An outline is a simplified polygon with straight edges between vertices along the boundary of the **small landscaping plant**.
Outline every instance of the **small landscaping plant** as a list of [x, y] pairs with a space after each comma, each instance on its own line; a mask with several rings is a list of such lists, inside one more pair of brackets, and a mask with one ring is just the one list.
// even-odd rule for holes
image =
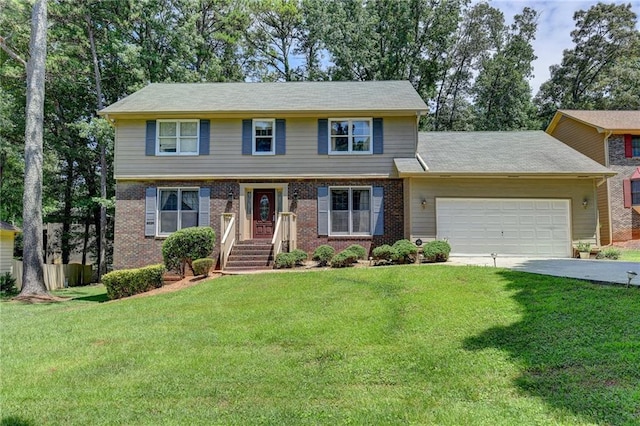
[[392, 258], [393, 261], [402, 264], [406, 264], [415, 262], [417, 254], [417, 248], [410, 240], [404, 239], [396, 242], [393, 246], [395, 252]]
[[333, 256], [331, 260], [331, 268], [340, 268], [350, 266], [357, 261], [357, 256], [352, 250], [346, 249]]
[[206, 258], [212, 254], [215, 244], [215, 233], [213, 229], [209, 227], [190, 227], [175, 232], [168, 237], [164, 242], [162, 246], [162, 251], [164, 262], [168, 270], [173, 270], [179, 273], [182, 279], [184, 278], [187, 264], [194, 273], [193, 264], [193, 260]]
[[275, 259], [274, 266], [277, 269], [293, 268], [296, 264], [296, 256], [292, 253], [281, 252], [277, 255]]
[[202, 275], [207, 276], [213, 266], [214, 262], [213, 258], [203, 258], [199, 259], [193, 261], [193, 270], [195, 275]]
[[591, 248], [591, 244], [587, 242], [579, 242], [576, 244], [576, 248], [578, 252], [590, 252]]
[[620, 257], [622, 252], [618, 249], [613, 247], [609, 247], [602, 250], [597, 254], [596, 259], [601, 259], [618, 260]]
[[16, 286], [16, 280], [8, 271], [0, 276], [0, 295], [5, 296], [9, 296], [14, 295], [18, 293]]
[[293, 257], [295, 261], [296, 266], [302, 266], [304, 261], [306, 261], [308, 257], [308, 254], [304, 251], [300, 249], [296, 249], [290, 252], [290, 253]]
[[357, 259], [366, 259], [367, 253], [366, 249], [362, 246], [357, 244], [354, 244], [349, 246], [346, 250], [352, 251], [357, 257]]
[[423, 255], [425, 260], [429, 262], [445, 262], [448, 260], [451, 248], [448, 242], [441, 240], [435, 240], [429, 242], [424, 245], [423, 250]]
[[372, 254], [373, 259], [377, 264], [381, 262], [391, 262], [396, 255], [396, 250], [391, 246], [387, 244], [384, 244], [373, 249]]
[[318, 266], [325, 266], [331, 261], [335, 254], [335, 249], [328, 245], [321, 245], [315, 250], [311, 259], [318, 262]]
[[107, 291], [107, 294], [110, 299], [117, 299], [148, 291], [163, 286], [163, 275], [166, 270], [164, 265], [160, 264], [136, 269], [129, 269], [113, 271], [103, 276], [102, 281]]

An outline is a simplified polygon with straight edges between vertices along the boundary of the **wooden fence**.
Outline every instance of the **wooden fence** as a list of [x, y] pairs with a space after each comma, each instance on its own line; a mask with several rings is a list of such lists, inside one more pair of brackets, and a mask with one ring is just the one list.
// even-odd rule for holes
[[[91, 283], [93, 273], [91, 265], [71, 264], [44, 264], [44, 279], [47, 290], [54, 290], [64, 288], [70, 286], [86, 285]], [[19, 290], [22, 285], [22, 280], [23, 262], [14, 260], [12, 262], [12, 274], [16, 279], [16, 286]]]

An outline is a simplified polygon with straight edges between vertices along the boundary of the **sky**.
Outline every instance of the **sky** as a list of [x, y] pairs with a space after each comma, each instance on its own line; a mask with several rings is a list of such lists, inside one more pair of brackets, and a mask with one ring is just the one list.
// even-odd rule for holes
[[[595, 0], [558, 0], [554, 1], [540, 0], [490, 0], [489, 4], [499, 9], [504, 13], [506, 23], [512, 24], [514, 15], [520, 13], [524, 7], [529, 7], [539, 12], [538, 28], [533, 46], [535, 53], [538, 58], [533, 64], [534, 70], [534, 76], [530, 81], [533, 95], [537, 94], [540, 85], [550, 78], [549, 67], [554, 64], [560, 64], [563, 50], [573, 48], [570, 33], [575, 27], [573, 16], [577, 10], [586, 10], [599, 2]], [[614, 1], [602, 0], [606, 3], [626, 4], [631, 2], [632, 8], [636, 15], [640, 15], [640, 0], [624, 1]]]

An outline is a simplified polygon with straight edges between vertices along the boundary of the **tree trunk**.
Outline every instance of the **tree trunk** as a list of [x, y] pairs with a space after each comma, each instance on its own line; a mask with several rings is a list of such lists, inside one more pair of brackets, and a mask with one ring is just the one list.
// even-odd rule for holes
[[44, 280], [42, 253], [43, 247], [42, 214], [42, 175], [43, 153], [43, 116], [44, 104], [47, 14], [46, 0], [37, 0], [34, 4], [32, 11], [30, 46], [30, 57], [27, 62], [27, 89], [26, 112], [25, 145], [25, 165], [23, 207], [24, 261], [22, 287], [19, 297], [27, 297], [35, 295], [48, 295]]

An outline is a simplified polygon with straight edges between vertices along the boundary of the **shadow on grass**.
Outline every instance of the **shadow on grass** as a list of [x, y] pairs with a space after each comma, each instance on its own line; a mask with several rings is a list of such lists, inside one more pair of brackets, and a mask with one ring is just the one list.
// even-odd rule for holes
[[491, 328], [476, 336], [465, 341], [465, 350], [478, 350], [496, 348], [505, 351], [523, 367], [522, 375], [516, 380], [516, 386], [526, 393], [544, 399], [551, 407], [580, 416], [589, 422], [615, 425], [640, 424], [640, 292], [635, 289], [591, 284], [584, 281], [564, 279], [504, 270], [501, 275], [508, 280], [507, 289], [515, 291], [514, 298], [521, 309], [522, 320], [509, 326]]
[[75, 297], [71, 300], [78, 301], [84, 301], [101, 303], [106, 302], [110, 300], [107, 294], [103, 292], [103, 294], [90, 295], [81, 297]]
[[13, 416], [9, 416], [7, 417], [3, 417], [0, 423], [0, 426], [34, 426], [35, 424], [33, 421], [20, 418], [21, 417]]

